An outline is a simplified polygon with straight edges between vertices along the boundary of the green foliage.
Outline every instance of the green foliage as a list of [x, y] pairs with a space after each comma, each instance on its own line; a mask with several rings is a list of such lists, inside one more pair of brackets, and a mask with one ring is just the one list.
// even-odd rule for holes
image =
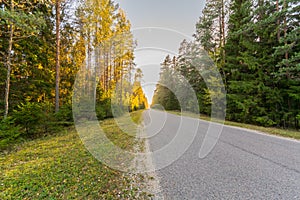
[[[51, 99], [51, 86], [53, 82], [53, 52], [54, 48], [53, 43], [54, 34], [52, 20], [52, 6], [51, 2], [38, 0], [33, 2], [23, 1], [2, 1], [0, 4], [3, 9], [0, 10], [0, 18], [2, 23], [0, 27], [1, 37], [0, 53], [3, 59], [0, 59], [0, 66], [5, 66], [6, 59], [7, 59], [8, 47], [10, 33], [13, 33], [12, 42], [13, 55], [11, 56], [12, 60], [12, 70], [10, 75], [11, 81], [9, 96], [9, 100], [10, 112], [22, 102], [25, 102], [26, 100], [40, 102], [43, 100]], [[1, 99], [4, 100], [5, 79], [4, 76], [7, 70], [1, 71], [0, 74], [2, 81], [0, 83], [1, 87], [0, 91]], [[13, 25], [13, 30], [10, 30], [11, 25]], [[14, 6], [12, 8], [12, 2], [14, 2]]]
[[[4, 9], [0, 9], [0, 16], [1, 22], [0, 20], [1, 25], [13, 24], [15, 26], [19, 29], [20, 29], [24, 32], [29, 35], [38, 33], [38, 31], [41, 27], [45, 26], [45, 20], [43, 16], [43, 13], [38, 11], [34, 6], [30, 7], [29, 5], [26, 9], [28, 10], [22, 9], [22, 4], [16, 4], [13, 9], [8, 5], [4, 6]], [[32, 12], [28, 13], [26, 11], [30, 10], [30, 9], [35, 12], [31, 13]]]
[[[163, 86], [159, 85], [156, 86], [156, 91], [154, 95], [152, 104], [153, 104], [152, 108], [160, 109], [161, 106], [166, 110], [180, 110], [180, 108], [178, 100], [173, 92], [169, 89]], [[159, 105], [161, 105], [160, 106], [156, 106]]]
[[200, 112], [210, 115], [211, 100], [210, 96], [214, 98], [219, 96], [216, 91], [208, 91], [203, 75], [213, 88], [215, 83], [213, 77], [211, 77], [210, 68], [213, 63], [205, 51], [195, 42], [188, 42], [184, 40], [181, 44], [179, 51], [179, 56], [175, 57], [171, 60], [169, 56], [167, 56], [162, 64], [159, 83], [157, 84], [153, 99], [152, 104], [160, 104], [167, 110], [180, 110], [198, 113], [200, 108]]
[[[58, 131], [61, 127], [71, 125], [73, 120], [72, 105], [73, 88], [78, 69], [84, 68], [82, 85], [88, 92], [92, 92], [91, 85], [84, 81], [92, 77], [100, 81], [97, 91], [96, 112], [98, 119], [103, 119], [121, 115], [130, 107], [130, 97], [133, 85], [131, 78], [136, 66], [133, 64], [135, 43], [131, 31], [131, 25], [124, 12], [112, 1], [99, 1], [91, 0], [72, 6], [72, 11], [76, 10], [76, 15], [70, 23], [70, 15], [75, 14], [69, 10], [70, 2], [61, 2], [61, 24], [60, 33], [61, 37], [60, 76], [60, 111], [54, 114], [53, 105], [49, 102], [54, 102], [55, 93], [55, 44], [52, 43], [55, 41], [54, 12], [55, 1], [38, 1], [0, 1], [0, 20], [0, 99], [0, 106], [4, 109], [4, 102], [5, 88], [7, 52], [12, 24], [14, 28], [12, 46], [13, 51], [12, 60], [12, 68], [10, 80], [9, 105], [9, 114], [12, 118], [16, 126], [20, 127], [20, 134], [25, 138], [34, 138], [47, 135]], [[84, 62], [92, 59], [90, 49], [95, 49], [95, 56], [100, 56], [96, 68], [101, 66], [101, 73], [97, 74], [91, 70], [91, 62]], [[138, 108], [148, 107], [145, 104], [145, 95], [141, 89], [138, 101]], [[81, 109], [82, 113], [86, 114], [86, 118], [90, 117], [91, 104], [85, 103]], [[115, 103], [110, 100], [117, 85], [120, 85], [118, 93], [118, 99]], [[84, 97], [89, 103], [91, 99], [88, 94]], [[0, 115], [5, 115], [0, 108]], [[9, 140], [8, 134], [4, 136]]]
[[96, 106], [95, 111], [96, 109], [96, 115], [98, 119], [98, 120], [102, 120], [107, 118], [118, 117], [125, 113], [125, 107], [123, 107], [119, 105], [113, 103], [112, 104], [110, 99], [107, 99], [97, 103]]
[[[196, 94], [199, 102], [200, 112], [210, 116], [212, 101], [223, 98], [219, 91], [210, 91], [206, 85], [212, 85], [212, 88], [220, 86], [214, 75], [210, 75], [209, 61], [199, 49], [203, 48], [215, 63], [223, 77], [227, 92], [227, 119], [240, 122], [266, 126], [280, 126], [286, 128], [291, 127], [298, 128], [300, 124], [298, 118], [300, 107], [300, 73], [299, 19], [300, 4], [295, 0], [278, 1], [278, 8], [275, 1], [265, 1], [233, 0], [230, 4], [230, 12], [224, 12], [227, 6], [227, 1], [208, 0], [199, 21], [196, 25], [195, 41], [190, 42], [184, 41], [180, 44], [179, 55], [175, 60], [175, 65], [168, 55], [162, 64], [160, 80], [153, 98], [153, 104], [160, 104], [169, 109], [171, 105], [177, 106], [175, 101], [171, 102], [175, 95], [169, 90], [172, 88], [180, 102], [183, 110], [193, 112], [188, 92], [183, 91], [187, 88], [178, 76], [174, 76], [174, 72], [178, 71], [189, 82]], [[222, 36], [222, 18], [229, 13], [228, 30], [225, 42]], [[195, 67], [195, 63], [201, 63], [201, 77]], [[220, 108], [225, 105], [213, 105]], [[171, 88], [175, 82], [176, 86]]]
[[[229, 21], [229, 31], [225, 48], [226, 54], [226, 62], [225, 66], [228, 97], [227, 117], [231, 120], [266, 126], [272, 126], [279, 125], [284, 127], [291, 126], [296, 127], [299, 125], [295, 119], [295, 115], [299, 109], [298, 101], [292, 98], [297, 93], [292, 86], [300, 84], [298, 79], [290, 79], [293, 75], [286, 77], [287, 74], [292, 73], [293, 70], [284, 65], [282, 59], [287, 56], [286, 51], [288, 48], [290, 52], [297, 52], [296, 48], [298, 39], [287, 42], [296, 46], [292, 48], [278, 47], [279, 44], [289, 39], [285, 35], [284, 31], [289, 29], [284, 28], [287, 24], [294, 23], [295, 18], [291, 16], [288, 20], [284, 20], [286, 13], [285, 9], [276, 10], [275, 2], [265, 1], [259, 1], [252, 13], [251, 8], [255, 6], [253, 2], [249, 1], [234, 0], [231, 5], [232, 12]], [[281, 1], [278, 8], [285, 8]], [[288, 4], [291, 8], [295, 8], [292, 4]], [[292, 28], [290, 34], [295, 35]], [[290, 9], [290, 13], [296, 12]], [[290, 72], [287, 73], [285, 69]]]
[[42, 120], [45, 116], [41, 104], [34, 102], [28, 102], [24, 103], [21, 103], [16, 110], [14, 110], [12, 115], [14, 120], [17, 125], [21, 126], [24, 131], [26, 136], [34, 138], [39, 132], [38, 128], [40, 127]]
[[62, 122], [73, 122], [73, 118], [72, 105], [68, 104], [65, 104], [60, 107], [59, 112], [58, 112], [54, 114], [55, 120], [55, 121]]
[[[1, 176], [0, 195], [0, 199], [97, 199], [146, 199], [146, 195], [139, 192], [140, 189], [133, 185], [133, 181], [132, 176], [112, 169], [97, 160], [88, 152], [74, 129], [70, 129], [67, 131], [59, 133], [57, 135], [26, 142], [16, 151], [5, 155], [1, 155], [0, 160], [0, 169], [3, 176]], [[132, 150], [136, 140], [120, 130], [113, 120], [104, 120], [101, 125], [105, 129], [107, 134], [113, 141], [117, 145], [128, 150]]]
[[97, 118], [100, 120], [102, 120], [106, 118], [110, 118], [114, 116], [113, 115], [111, 107], [111, 99], [106, 99], [100, 102], [97, 102], [96, 106], [96, 110]]
[[[113, 115], [112, 108], [116, 115], [120, 115], [124, 107], [139, 107], [136, 105], [132, 106], [131, 95], [133, 86], [132, 81], [133, 73], [135, 69], [135, 65], [133, 64], [135, 43], [131, 31], [131, 25], [124, 12], [122, 9], [118, 9], [118, 6], [112, 1], [103, 1], [89, 0], [79, 6], [78, 11], [78, 22], [80, 25], [80, 34], [84, 40], [83, 49], [87, 46], [88, 51], [86, 54], [86, 60], [87, 60], [84, 72], [85, 76], [82, 80], [84, 87], [87, 87], [87, 91], [91, 91], [95, 89], [88, 88], [91, 86], [86, 81], [95, 75], [95, 78], [99, 83], [96, 90], [96, 105], [98, 119], [102, 119]], [[95, 57], [99, 58], [95, 64], [96, 69], [101, 73], [94, 73], [90, 62], [92, 53], [89, 49], [94, 49]], [[108, 102], [111, 97], [115, 101]], [[134, 103], [137, 103], [136, 98]]]
[[102, 104], [104, 103], [99, 103], [99, 101], [96, 105], [96, 109], [95, 107], [97, 118], [100, 120], [102, 120], [106, 118], [108, 111], [107, 112], [108, 105], [103, 104], [105, 105]]
[[268, 116], [264, 116], [262, 117], [255, 117], [255, 119], [254, 119], [257, 123], [259, 125], [267, 127], [270, 127], [276, 124], [276, 122], [275, 122], [267, 117]]
[[180, 110], [179, 102], [175, 94], [174, 95], [175, 90], [176, 92], [175, 83], [178, 84], [179, 86], [179, 81], [176, 83], [176, 81], [178, 77], [176, 73], [176, 60], [175, 56], [172, 61], [169, 55], [167, 55], [165, 59], [161, 65], [161, 70], [159, 83], [156, 85], [156, 89], [153, 97], [152, 104], [153, 105], [158, 104], [162, 106], [165, 110]]
[[44, 136], [61, 130], [63, 126], [69, 126], [72, 122], [72, 111], [70, 110], [70, 106], [63, 106], [59, 113], [54, 113], [54, 107], [52, 103], [46, 102], [41, 103], [31, 102], [24, 103], [20, 103], [11, 115], [11, 116], [1, 121], [0, 129], [1, 135], [1, 146], [4, 148], [8, 147], [14, 143], [18, 143], [21, 138], [26, 139], [34, 139], [38, 137]]
[[15, 126], [13, 119], [10, 117], [7, 118], [0, 121], [0, 150], [5, 149], [11, 145], [21, 140], [21, 133], [20, 128], [19, 126]]
[[61, 111], [57, 113], [54, 113], [54, 107], [52, 103], [46, 102], [42, 103], [30, 102], [25, 102], [27, 103], [22, 103], [13, 111], [12, 116], [15, 124], [21, 127], [22, 133], [23, 136], [29, 138], [34, 138], [42, 136], [46, 134], [50, 134], [57, 131], [61, 129], [61, 126], [71, 125], [70, 124], [72, 121], [72, 111], [70, 107], [66, 105], [62, 107]]

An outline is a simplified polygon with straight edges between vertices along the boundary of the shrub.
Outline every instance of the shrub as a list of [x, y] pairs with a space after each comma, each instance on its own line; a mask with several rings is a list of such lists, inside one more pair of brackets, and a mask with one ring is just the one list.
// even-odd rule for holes
[[56, 120], [62, 122], [73, 122], [73, 121], [72, 105], [71, 104], [67, 104], [62, 106], [61, 106], [59, 110], [59, 112], [54, 115]]
[[255, 120], [257, 124], [261, 126], [270, 127], [276, 124], [276, 123], [267, 116], [262, 116], [264, 117], [256, 117]]
[[83, 96], [79, 99], [75, 100], [75, 103], [72, 108], [73, 108], [70, 114], [73, 116], [73, 112], [76, 117], [77, 115], [76, 119], [77, 118], [76, 120], [90, 120], [94, 118], [96, 116], [94, 115], [95, 109], [95, 105], [93, 99], [92, 99], [87, 96]]
[[96, 109], [96, 115], [98, 119], [98, 120], [102, 120], [106, 118], [106, 108], [102, 105], [100, 104], [102, 103], [97, 103], [96, 106], [95, 111]]
[[52, 103], [48, 102], [42, 102], [44, 103], [40, 103], [39, 105], [41, 109], [41, 116], [39, 129], [35, 131], [39, 131], [41, 133], [46, 133], [44, 134], [55, 132], [61, 129], [57, 126], [56, 121], [56, 117], [54, 113], [54, 106]]
[[16, 124], [20, 126], [24, 131], [26, 136], [29, 137], [35, 137], [38, 132], [39, 132], [38, 128], [41, 127], [45, 114], [43, 111], [41, 103], [29, 102], [24, 103], [26, 104], [22, 103], [18, 105], [16, 110], [14, 110], [12, 116]]
[[15, 143], [20, 140], [21, 140], [21, 135], [20, 128], [19, 126], [15, 126], [14, 123], [13, 119], [10, 117], [7, 118], [0, 121], [0, 148], [1, 150], [6, 148], [10, 146], [11, 144]]

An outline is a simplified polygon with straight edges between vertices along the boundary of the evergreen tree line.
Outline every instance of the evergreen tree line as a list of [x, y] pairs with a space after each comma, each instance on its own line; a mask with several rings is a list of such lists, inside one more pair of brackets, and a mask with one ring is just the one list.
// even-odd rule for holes
[[[226, 116], [228, 120], [265, 126], [278, 126], [286, 128], [300, 128], [300, 47], [299, 43], [300, 35], [299, 23], [300, 5], [297, 0], [233, 0], [229, 2], [225, 0], [207, 0], [206, 5], [199, 20], [196, 25], [196, 32], [192, 42], [182, 41], [178, 56], [174, 58], [173, 65], [168, 64], [168, 70], [175, 71], [186, 78], [197, 95], [199, 108], [202, 113], [211, 115], [211, 100], [218, 94], [208, 89], [201, 73], [195, 70], [195, 65], [192, 60], [196, 60], [203, 49], [219, 69], [227, 94], [227, 105]], [[179, 89], [162, 89], [163, 83], [167, 81], [164, 74], [168, 73], [164, 64], [163, 64], [159, 83], [156, 89], [152, 104], [161, 104], [167, 109], [182, 109], [178, 104], [178, 99], [173, 96]], [[172, 108], [165, 102], [176, 102]], [[202, 60], [203, 66], [210, 66]], [[163, 63], [168, 63], [168, 56]], [[206, 71], [208, 67], [201, 68]], [[177, 88], [183, 84], [177, 84]]]
[[[102, 119], [112, 116], [112, 107], [117, 107], [119, 115], [127, 109], [132, 110], [147, 107], [147, 101], [141, 87], [142, 72], [134, 64], [134, 49], [136, 45], [131, 33], [131, 25], [122, 9], [111, 0], [37, 0], [33, 1], [21, 0], [0, 1], [0, 107], [0, 122], [0, 134], [1, 146], [23, 136], [28, 137], [35, 137], [43, 133], [48, 133], [63, 121], [72, 122], [72, 100], [74, 83], [76, 76], [85, 76], [82, 86], [88, 92], [96, 91], [97, 118]], [[96, 88], [91, 87], [89, 82], [94, 76], [98, 84]], [[79, 71], [83, 74], [77, 75]], [[116, 99], [113, 103], [111, 99]], [[55, 106], [60, 109], [55, 110]]]

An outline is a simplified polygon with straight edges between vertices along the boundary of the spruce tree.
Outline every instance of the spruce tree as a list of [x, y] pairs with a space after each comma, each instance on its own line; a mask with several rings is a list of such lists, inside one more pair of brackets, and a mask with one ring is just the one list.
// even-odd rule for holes
[[286, 127], [290, 126], [299, 127], [300, 115], [300, 47], [300, 18], [299, 14], [300, 10], [300, 3], [296, 0], [284, 0], [279, 2], [279, 6], [281, 9], [277, 11], [277, 16], [279, 23], [278, 34], [279, 44], [275, 48], [274, 56], [280, 59], [276, 66], [277, 69], [275, 75], [279, 82], [280, 92], [283, 100], [280, 106], [280, 111], [281, 115], [280, 120], [280, 125]]
[[252, 74], [255, 70], [250, 67], [245, 61], [242, 54], [247, 51], [246, 45], [250, 43], [251, 44], [255, 39], [254, 33], [248, 32], [243, 31], [251, 21], [252, 16], [251, 13], [251, 2], [248, 0], [233, 0], [230, 8], [232, 12], [230, 16], [228, 28], [229, 30], [227, 40], [225, 47], [226, 57], [226, 62], [225, 66], [227, 87], [228, 99], [228, 103], [227, 116], [230, 120], [234, 120], [246, 122], [249, 120], [250, 109], [256, 106], [255, 102], [252, 98], [256, 93], [255, 88], [257, 84], [253, 81], [255, 81], [255, 75]]

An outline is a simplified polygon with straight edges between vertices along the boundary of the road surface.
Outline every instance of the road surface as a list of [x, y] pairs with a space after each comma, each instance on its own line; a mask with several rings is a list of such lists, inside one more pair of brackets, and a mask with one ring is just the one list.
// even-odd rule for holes
[[[300, 142], [268, 135], [240, 128], [224, 126], [220, 137], [215, 147], [209, 155], [203, 159], [199, 159], [199, 151], [203, 140], [209, 126], [209, 122], [191, 118], [178, 116], [160, 111], [148, 110], [144, 114], [145, 131], [148, 135], [148, 140], [151, 152], [159, 152], [152, 155], [152, 161], [156, 168], [162, 168], [156, 171], [164, 199], [272, 199], [300, 199]], [[183, 147], [185, 144], [191, 144], [188, 148]], [[176, 160], [170, 164], [167, 163], [172, 160]], [[181, 152], [186, 149], [181, 157]], [[193, 138], [191, 143], [188, 140]], [[165, 148], [172, 145], [174, 147]], [[185, 139], [185, 135], [189, 139]]]

